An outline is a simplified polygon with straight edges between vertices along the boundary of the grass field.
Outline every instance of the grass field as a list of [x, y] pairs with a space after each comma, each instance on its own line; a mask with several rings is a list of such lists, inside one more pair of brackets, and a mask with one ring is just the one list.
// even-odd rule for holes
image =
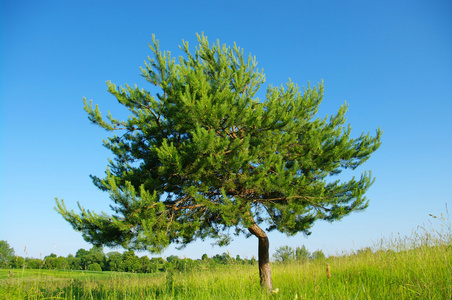
[[272, 274], [275, 291], [269, 294], [260, 290], [257, 265], [228, 265], [203, 271], [176, 273], [134, 274], [128, 273], [18, 269], [14, 270], [0, 269], [0, 299], [439, 299], [452, 299], [452, 247], [450, 234], [433, 234], [425, 232], [408, 237], [388, 239], [366, 251], [319, 260], [272, 265]]

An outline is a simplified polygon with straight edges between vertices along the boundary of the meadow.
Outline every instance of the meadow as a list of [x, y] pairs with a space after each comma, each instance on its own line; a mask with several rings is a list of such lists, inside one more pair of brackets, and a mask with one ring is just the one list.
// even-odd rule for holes
[[221, 265], [203, 270], [181, 272], [176, 270], [149, 274], [139, 274], [120, 272], [69, 271], [58, 270], [0, 269], [0, 299], [439, 299], [452, 299], [452, 247], [450, 229], [446, 233], [430, 232], [423, 229], [408, 237], [391, 237], [383, 240], [369, 248], [363, 249], [354, 253], [348, 253], [317, 260], [296, 261], [272, 264], [272, 276], [275, 290], [271, 293], [263, 292], [259, 285], [257, 264], [253, 265], [234, 264], [230, 265]]

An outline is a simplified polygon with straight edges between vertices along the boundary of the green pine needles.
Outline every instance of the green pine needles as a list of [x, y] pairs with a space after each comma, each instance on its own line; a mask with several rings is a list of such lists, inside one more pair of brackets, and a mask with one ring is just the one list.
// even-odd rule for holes
[[381, 130], [377, 130], [376, 135], [363, 134], [355, 139], [350, 137], [351, 127], [345, 126], [347, 105], [343, 105], [336, 114], [324, 119], [315, 118], [323, 96], [323, 84], [300, 91], [297, 85], [289, 81], [285, 87], [268, 87], [265, 100], [257, 99], [256, 93], [265, 81], [263, 73], [256, 68], [256, 60], [250, 55], [247, 59], [236, 45], [232, 48], [218, 43], [211, 45], [204, 35], [198, 36], [199, 46], [191, 54], [187, 41], [180, 47], [186, 54], [177, 61], [168, 52], [160, 52], [158, 42], [153, 38], [152, 50], [155, 58], [149, 60], [141, 74], [147, 81], [162, 91], [154, 96], [139, 87], [117, 87], [108, 81], [108, 91], [131, 112], [128, 120], [118, 120], [109, 115], [103, 118], [98, 107], [85, 100], [85, 109], [92, 122], [111, 132], [120, 131], [121, 135], [114, 135], [103, 143], [114, 155], [107, 169], [105, 178], [92, 177], [94, 184], [100, 189], [109, 193], [112, 203], [113, 214], [91, 212], [80, 206], [81, 213], [67, 210], [63, 201], [56, 200], [56, 210], [89, 242], [95, 245], [120, 246], [131, 249], [159, 252], [172, 243], [185, 245], [197, 239], [213, 238], [221, 245], [229, 244], [232, 234], [256, 235], [259, 240], [259, 256], [262, 286], [271, 289], [271, 277], [268, 262], [268, 238], [259, 225], [291, 235], [301, 232], [307, 234], [316, 220], [338, 220], [354, 211], [366, 209], [368, 202], [364, 195], [373, 182], [370, 172], [345, 182], [327, 180], [328, 176], [340, 174], [343, 169], [354, 169], [366, 161], [380, 145]]

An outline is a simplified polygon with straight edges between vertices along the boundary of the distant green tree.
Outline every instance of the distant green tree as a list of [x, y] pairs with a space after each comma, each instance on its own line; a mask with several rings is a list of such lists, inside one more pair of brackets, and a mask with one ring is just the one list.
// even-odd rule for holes
[[0, 268], [8, 267], [7, 266], [9, 261], [13, 258], [14, 258], [15, 253], [13, 248], [4, 240], [1, 240], [0, 243]]
[[49, 256], [45, 256], [43, 263], [44, 261], [43, 268], [46, 269], [56, 269], [56, 257]]
[[75, 257], [77, 257], [81, 258], [87, 255], [88, 253], [89, 255], [89, 251], [86, 250], [81, 248], [82, 249], [80, 249], [76, 252]]
[[151, 271], [151, 264], [150, 260], [147, 256], [143, 256], [139, 258], [140, 262], [140, 272], [143, 273], [150, 273]]
[[151, 272], [157, 272], [164, 269], [165, 261], [160, 257], [153, 257], [155, 258], [151, 258], [150, 263], [151, 267], [150, 268]]
[[172, 264], [176, 264], [179, 259], [179, 257], [175, 255], [171, 255], [167, 257], [166, 260], [167, 262]]
[[9, 261], [9, 263], [10, 267], [16, 269], [23, 268], [25, 264], [25, 259], [23, 257], [17, 256], [13, 256]]
[[31, 258], [25, 258], [25, 263], [27, 268], [32, 269], [41, 269], [43, 267], [43, 263], [41, 259]]
[[111, 271], [116, 271], [120, 272], [124, 271], [124, 265], [122, 259], [122, 254], [118, 252], [114, 251], [116, 252], [109, 252], [107, 255], [106, 266], [106, 270]]
[[242, 263], [243, 261], [240, 256], [241, 255], [237, 255], [235, 260], [236, 260], [237, 263]]
[[69, 265], [66, 258], [62, 256], [60, 256], [56, 258], [56, 269], [69, 269]]
[[80, 270], [81, 268], [81, 259], [79, 257], [75, 257], [71, 254], [67, 256], [66, 261], [67, 259], [68, 269], [75, 270]]
[[43, 266], [44, 269], [61, 269], [60, 265], [59, 267], [59, 262], [57, 259], [57, 255], [53, 253], [51, 253], [51, 254], [44, 257]]
[[367, 247], [357, 250], [356, 255], [366, 255], [373, 254], [373, 252], [371, 248], [370, 247]]
[[141, 268], [140, 259], [136, 256], [134, 251], [132, 250], [128, 250], [130, 251], [125, 251], [122, 255], [122, 259], [124, 270], [124, 271], [129, 272], [140, 272]]
[[74, 256], [80, 260], [80, 268], [83, 270], [87, 269], [87, 256], [89, 253], [90, 252], [84, 249], [79, 249]]
[[211, 258], [217, 263], [220, 264], [226, 264], [231, 261], [231, 259], [227, 252], [222, 253], [224, 254], [217, 254]]
[[265, 79], [254, 58], [244, 56], [243, 51], [235, 45], [231, 48], [219, 43], [210, 44], [205, 36], [198, 36], [199, 46], [192, 54], [186, 41], [181, 47], [185, 55], [176, 62], [168, 52], [161, 52], [155, 39], [151, 47], [155, 56], [142, 72], [144, 79], [161, 90], [154, 96], [147, 90], [129, 86], [122, 88], [108, 82], [108, 91], [131, 112], [127, 120], [115, 119], [110, 113], [104, 120], [98, 107], [85, 101], [85, 108], [92, 122], [111, 132], [122, 130], [122, 134], [110, 136], [104, 145], [116, 156], [107, 169], [105, 178], [93, 177], [93, 182], [99, 189], [109, 192], [113, 205], [113, 215], [97, 214], [80, 207], [80, 214], [65, 208], [64, 202], [56, 199], [56, 209], [76, 230], [81, 231], [85, 240], [96, 245], [121, 246], [130, 249], [159, 252], [172, 243], [186, 245], [197, 239], [213, 238], [221, 245], [227, 245], [231, 240], [231, 233], [257, 236], [258, 244], [260, 284], [266, 289], [272, 289], [272, 284], [267, 231], [276, 230], [291, 236], [299, 232], [310, 234], [310, 229], [317, 220], [335, 221], [367, 207], [368, 202], [364, 195], [373, 182], [370, 172], [343, 182], [328, 179], [346, 169], [355, 169], [367, 160], [380, 146], [380, 130], [373, 136], [363, 133], [356, 138], [351, 138], [351, 126], [346, 124], [347, 104], [342, 105], [336, 114], [321, 119], [316, 116], [323, 97], [323, 83], [313, 88], [309, 86], [301, 91], [297, 85], [289, 81], [286, 87], [269, 86], [264, 99], [258, 99], [257, 93]]
[[58, 258], [55, 254], [51, 254], [51, 255], [45, 257], [44, 262], [44, 268], [47, 269], [69, 269], [69, 266], [68, 262], [66, 258], [61, 256], [59, 257]]
[[87, 268], [87, 270], [92, 271], [102, 271], [102, 270], [101, 266], [97, 263], [91, 263], [93, 264], [89, 264]]
[[87, 265], [98, 263], [103, 269], [106, 259], [105, 255], [101, 246], [93, 246], [84, 257], [84, 262], [85, 266], [89, 266]]
[[176, 261], [175, 265], [174, 265], [177, 270], [181, 272], [191, 271], [194, 267], [194, 263], [192, 259], [188, 258], [183, 258], [185, 259], [180, 259]]
[[303, 245], [302, 247], [297, 247], [295, 250], [294, 255], [296, 260], [299, 261], [305, 261], [309, 259], [310, 257], [310, 253], [307, 248]]
[[281, 262], [288, 262], [294, 260], [294, 251], [292, 247], [285, 245], [287, 246], [283, 246], [279, 247], [273, 255], [273, 257], [276, 261]]
[[314, 251], [311, 255], [311, 259], [316, 260], [322, 260], [326, 258], [326, 257], [322, 250], [318, 250]]

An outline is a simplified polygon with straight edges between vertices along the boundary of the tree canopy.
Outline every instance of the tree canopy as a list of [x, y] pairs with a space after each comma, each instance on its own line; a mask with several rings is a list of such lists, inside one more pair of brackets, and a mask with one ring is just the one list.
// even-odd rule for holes
[[0, 243], [0, 265], [2, 264], [6, 265], [11, 258], [15, 255], [14, 249], [11, 247], [10, 246], [7, 241], [3, 240], [1, 240]]
[[115, 159], [110, 159], [105, 178], [92, 176], [94, 184], [100, 189], [109, 193], [112, 203], [113, 214], [92, 212], [79, 205], [80, 213], [66, 209], [64, 202], [57, 199], [57, 211], [77, 230], [82, 232], [84, 239], [96, 245], [121, 246], [131, 249], [159, 252], [172, 243], [185, 245], [197, 239], [213, 238], [222, 246], [231, 242], [231, 234], [256, 235], [259, 240], [259, 254], [261, 262], [261, 241], [266, 249], [268, 262], [268, 240], [261, 226], [290, 235], [300, 232], [308, 234], [316, 220], [334, 221], [367, 207], [368, 201], [364, 195], [373, 182], [370, 172], [365, 172], [359, 177], [344, 181], [327, 179], [345, 169], [355, 169], [368, 159], [380, 145], [381, 130], [377, 129], [375, 137], [364, 133], [352, 139], [350, 125], [346, 125], [347, 104], [342, 105], [336, 114], [320, 119], [316, 115], [323, 98], [323, 83], [302, 90], [291, 81], [280, 87], [268, 86], [264, 100], [255, 95], [266, 80], [262, 70], [257, 70], [257, 62], [250, 54], [247, 58], [239, 47], [208, 43], [207, 37], [198, 35], [199, 45], [192, 54], [188, 42], [182, 42], [183, 55], [176, 61], [169, 52], [161, 52], [156, 38], [150, 46], [154, 55], [142, 70], [142, 75], [150, 84], [159, 87], [159, 92], [153, 95], [147, 90], [129, 86], [119, 87], [107, 81], [108, 91], [131, 113], [127, 120], [117, 120], [109, 112], [106, 118], [101, 115], [100, 109], [84, 99], [85, 108], [91, 121], [110, 132], [122, 132], [104, 139], [104, 146], [111, 150]]

